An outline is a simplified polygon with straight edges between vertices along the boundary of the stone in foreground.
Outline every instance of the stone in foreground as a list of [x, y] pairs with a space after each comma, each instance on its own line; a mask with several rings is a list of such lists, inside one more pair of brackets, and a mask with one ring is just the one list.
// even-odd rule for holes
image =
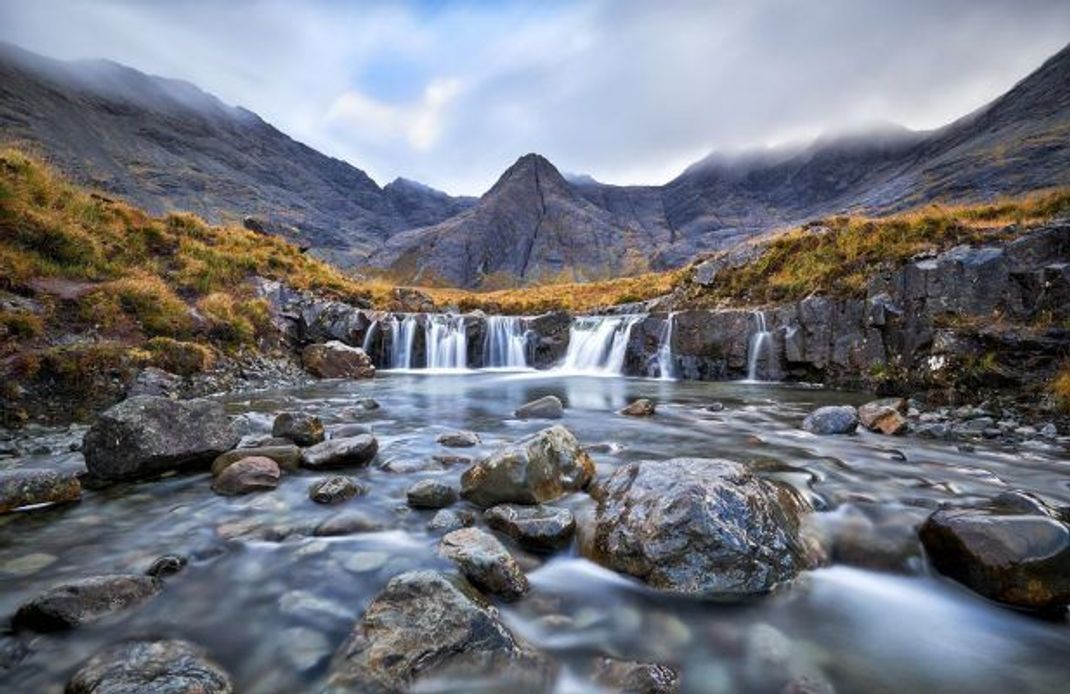
[[440, 542], [439, 550], [442, 555], [452, 560], [473, 585], [487, 592], [499, 595], [510, 600], [519, 599], [528, 589], [528, 581], [516, 561], [499, 540], [489, 533], [478, 528], [470, 527], [453, 531], [445, 535]]
[[475, 516], [470, 511], [462, 510], [443, 509], [436, 512], [428, 524], [428, 529], [434, 532], [443, 534], [463, 528], [472, 526], [475, 520]]
[[154, 476], [190, 465], [206, 464], [237, 445], [240, 437], [233, 429], [221, 403], [202, 399], [179, 401], [153, 396], [136, 396], [123, 401], [101, 413], [84, 437], [83, 450], [88, 470], [95, 477], [107, 480], [128, 480]]
[[441, 509], [454, 503], [457, 499], [457, 492], [452, 486], [438, 480], [426, 479], [417, 482], [408, 488], [406, 495], [408, 505], [414, 508], [423, 509]]
[[352, 632], [334, 655], [326, 688], [327, 692], [388, 692], [407, 691], [419, 680], [432, 678], [444, 671], [468, 670], [468, 675], [480, 670], [501, 680], [503, 670], [528, 667], [539, 662], [539, 657], [517, 640], [502, 622], [496, 609], [463, 579], [447, 577], [437, 571], [410, 571], [393, 578], [371, 603]]
[[375, 377], [375, 369], [369, 357], [362, 349], [350, 346], [338, 341], [332, 341], [325, 343], [309, 345], [302, 351], [302, 363], [307, 372], [318, 378], [339, 378], [362, 379]]
[[808, 506], [791, 487], [756, 477], [744, 466], [727, 460], [682, 458], [662, 461], [641, 461], [621, 466], [592, 492], [597, 501], [592, 558], [615, 570], [640, 578], [655, 588], [678, 593], [712, 597], [763, 593], [816, 564], [819, 554], [800, 530]]
[[34, 469], [18, 468], [9, 470], [0, 471], [0, 513], [6, 513], [23, 507], [77, 501], [81, 495], [81, 485], [75, 473], [48, 469]]
[[620, 414], [629, 416], [642, 417], [654, 415], [656, 411], [656, 406], [654, 402], [646, 398], [642, 398], [634, 401], [620, 411]]
[[137, 692], [154, 692], [170, 694], [228, 694], [233, 691], [228, 675], [218, 666], [206, 658], [204, 650], [186, 641], [170, 640], [128, 641], [105, 648], [83, 664], [67, 685], [66, 694], [133, 694]]
[[931, 562], [938, 571], [954, 579], [987, 598], [1014, 606], [1041, 610], [1070, 605], [1070, 526], [1048, 515], [1004, 513], [1003, 509], [942, 509], [933, 513], [920, 528], [919, 535]]
[[592, 675], [593, 682], [610, 691], [631, 694], [674, 694], [680, 690], [679, 675], [673, 668], [662, 664], [616, 660], [612, 658], [601, 658], [596, 662]]
[[87, 578], [56, 586], [20, 605], [13, 619], [13, 626], [17, 629], [27, 629], [40, 632], [60, 631], [96, 621], [110, 614], [142, 603], [157, 593], [162, 585], [152, 577], [140, 575], [108, 575]]
[[273, 490], [279, 485], [280, 471], [278, 464], [273, 460], [266, 457], [252, 456], [244, 458], [225, 468], [221, 474], [214, 479], [211, 486], [215, 493], [226, 496], [236, 496], [261, 491]]
[[859, 422], [858, 414], [855, 408], [851, 406], [827, 406], [816, 409], [804, 419], [802, 426], [803, 430], [819, 435], [854, 434]]
[[326, 505], [340, 503], [364, 493], [365, 489], [355, 481], [345, 476], [335, 476], [318, 480], [310, 485], [308, 490], [310, 499], [317, 503]]
[[273, 423], [272, 436], [289, 439], [299, 446], [312, 446], [325, 440], [325, 429], [320, 419], [316, 416], [300, 412], [284, 412], [277, 415]]
[[543, 552], [548, 552], [560, 549], [570, 543], [576, 528], [575, 520], [572, 513], [567, 509], [542, 505], [528, 506], [513, 504], [502, 504], [493, 507], [485, 512], [484, 516], [490, 527], [504, 533], [527, 549]]
[[536, 504], [552, 500], [566, 493], [585, 489], [594, 474], [594, 464], [570, 431], [563, 426], [557, 425], [505, 446], [486, 458], [477, 462], [461, 476], [462, 497], [482, 507], [488, 507], [503, 503]]
[[374, 458], [378, 451], [378, 442], [372, 435], [360, 435], [356, 437], [331, 439], [302, 450], [301, 463], [303, 467], [316, 470], [366, 465]]
[[236, 449], [222, 454], [213, 461], [211, 471], [213, 476], [218, 476], [229, 466], [247, 457], [265, 457], [274, 460], [281, 470], [296, 471], [299, 467], [301, 456], [301, 449], [295, 445], [270, 445]]
[[514, 412], [514, 416], [521, 419], [562, 419], [564, 407], [560, 399], [553, 395], [549, 395], [524, 404]]

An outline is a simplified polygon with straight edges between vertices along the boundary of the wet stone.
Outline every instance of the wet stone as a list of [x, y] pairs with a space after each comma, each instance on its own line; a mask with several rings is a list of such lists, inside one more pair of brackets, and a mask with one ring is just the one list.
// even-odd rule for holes
[[272, 429], [272, 435], [290, 440], [299, 446], [310, 446], [325, 441], [325, 432], [324, 425], [318, 417], [307, 413], [297, 412], [283, 412], [275, 418]]
[[469, 431], [454, 431], [441, 434], [436, 438], [436, 442], [442, 446], [451, 447], [472, 447], [480, 444], [480, 438], [476, 433]]
[[207, 659], [205, 650], [186, 641], [160, 640], [156, 641], [129, 641], [110, 646], [99, 652], [81, 666], [67, 685], [66, 694], [121, 694], [141, 692], [204, 694], [230, 694], [233, 690], [229, 677], [219, 666]]
[[858, 414], [855, 408], [850, 406], [827, 406], [816, 409], [803, 420], [802, 428], [806, 431], [820, 435], [826, 435], [849, 434], [855, 432], [859, 422]]
[[612, 691], [628, 694], [673, 694], [680, 690], [679, 675], [673, 668], [660, 664], [618, 660], [610, 658], [600, 658], [595, 664], [591, 679], [598, 685]]
[[514, 412], [514, 416], [520, 419], [559, 419], [563, 417], [563, 405], [560, 399], [553, 395], [549, 395], [527, 403], [523, 405]]
[[620, 411], [620, 414], [635, 417], [644, 417], [653, 415], [656, 411], [656, 406], [654, 402], [648, 399], [642, 398], [634, 401]]
[[81, 496], [82, 487], [75, 473], [49, 469], [35, 469], [18, 468], [0, 471], [0, 514], [31, 506], [77, 501]]
[[316, 470], [353, 466], [353, 467], [367, 465], [375, 456], [378, 450], [378, 442], [372, 435], [362, 435], [349, 438], [332, 439], [307, 448], [302, 451], [301, 463], [303, 467]]
[[436, 512], [428, 524], [429, 530], [440, 533], [447, 533], [459, 529], [472, 526], [475, 520], [474, 514], [466, 510], [443, 509]]
[[161, 584], [151, 577], [139, 575], [109, 575], [85, 578], [56, 586], [22, 604], [18, 609], [13, 619], [13, 626], [17, 629], [26, 629], [42, 632], [65, 630], [96, 621], [110, 614], [141, 604], [159, 591]]
[[154, 560], [146, 572], [146, 575], [156, 578], [164, 578], [178, 573], [188, 564], [188, 559], [184, 556], [173, 554], [168, 554], [161, 556]]
[[542, 505], [528, 506], [512, 504], [502, 504], [485, 511], [484, 517], [490, 527], [506, 534], [527, 549], [546, 552], [560, 549], [570, 543], [576, 527], [575, 520], [572, 513], [567, 509]]
[[441, 509], [454, 503], [457, 499], [457, 491], [450, 485], [437, 480], [425, 479], [417, 482], [408, 488], [406, 495], [408, 504], [414, 508], [425, 509]]
[[462, 573], [478, 588], [510, 600], [518, 598], [528, 591], [528, 582], [523, 572], [507, 549], [492, 535], [477, 528], [465, 528], [445, 534], [439, 545], [439, 552], [454, 562]]
[[212, 481], [212, 489], [215, 493], [226, 496], [236, 496], [261, 491], [267, 491], [275, 489], [278, 485], [280, 477], [280, 471], [278, 465], [270, 458], [254, 456], [244, 458], [225, 468], [221, 474]]
[[383, 526], [381, 522], [361, 512], [353, 511], [344, 511], [328, 518], [315, 527], [313, 534], [322, 537], [341, 536], [381, 530]]
[[301, 456], [301, 448], [291, 443], [281, 445], [270, 445], [236, 449], [225, 453], [219, 456], [212, 462], [212, 476], [218, 476], [228, 467], [245, 458], [252, 457], [264, 457], [272, 460], [283, 470], [294, 471], [298, 469]]
[[365, 488], [350, 478], [343, 476], [334, 476], [318, 480], [310, 484], [308, 491], [310, 499], [317, 503], [327, 505], [341, 503], [366, 492]]

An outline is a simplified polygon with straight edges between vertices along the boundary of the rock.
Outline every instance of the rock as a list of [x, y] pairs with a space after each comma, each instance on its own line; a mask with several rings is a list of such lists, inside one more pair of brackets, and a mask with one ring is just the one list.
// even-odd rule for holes
[[350, 346], [335, 340], [325, 343], [308, 345], [302, 352], [302, 362], [305, 369], [314, 376], [321, 378], [339, 378], [362, 379], [375, 377], [375, 369], [369, 357], [362, 349]]
[[317, 480], [310, 485], [308, 491], [311, 500], [320, 504], [334, 504], [344, 502], [367, 491], [361, 485], [348, 477], [342, 476], [334, 476], [328, 478]]
[[510, 600], [520, 598], [528, 589], [528, 582], [523, 572], [513, 557], [496, 537], [480, 529], [472, 527], [453, 531], [445, 535], [440, 541], [439, 552], [453, 561], [472, 584], [484, 591], [498, 595]]
[[502, 504], [493, 507], [485, 512], [484, 517], [490, 527], [506, 534], [527, 549], [544, 552], [557, 550], [569, 544], [575, 531], [576, 524], [572, 513], [567, 509], [542, 505], [524, 506], [513, 504]]
[[426, 479], [417, 482], [408, 488], [406, 494], [408, 505], [420, 509], [440, 509], [454, 503], [457, 499], [457, 491], [450, 485], [436, 480]]
[[705, 407], [706, 411], [715, 413], [725, 411], [725, 406], [722, 402], [715, 401]]
[[260, 446], [248, 448], [241, 448], [226, 452], [219, 456], [213, 461], [211, 470], [213, 476], [218, 476], [228, 467], [241, 460], [250, 457], [259, 457], [268, 458], [276, 462], [279, 468], [289, 471], [294, 471], [298, 469], [301, 457], [301, 449], [293, 444], [282, 445]]
[[1053, 439], [1058, 436], [1058, 429], [1054, 423], [1049, 422], [1043, 425], [1039, 430], [1039, 435], [1044, 438]]
[[81, 496], [81, 485], [75, 473], [51, 469], [14, 468], [0, 471], [0, 513], [10, 512], [23, 507], [77, 501]]
[[382, 529], [382, 523], [362, 512], [354, 511], [344, 511], [326, 519], [316, 526], [313, 532], [314, 536], [323, 537], [341, 536], [366, 532], [374, 532]]
[[1070, 527], [1056, 519], [1043, 515], [1019, 514], [998, 508], [937, 509], [922, 526], [918, 534], [933, 566], [940, 572], [964, 584], [976, 592], [993, 600], [1019, 607], [1044, 610], [1070, 604]]
[[105, 648], [83, 664], [67, 684], [66, 694], [134, 694], [138, 692], [157, 692], [163, 694], [228, 694], [233, 691], [228, 675], [218, 666], [206, 658], [204, 650], [186, 641], [171, 640], [137, 641], [124, 642]]
[[302, 466], [316, 470], [336, 468], [350, 466], [362, 466], [367, 464], [374, 458], [378, 451], [378, 442], [372, 435], [360, 435], [355, 437], [332, 439], [307, 448], [302, 451], [301, 462]]
[[339, 438], [349, 438], [366, 434], [373, 434], [372, 427], [366, 424], [353, 423], [349, 424], [343, 424], [331, 429], [330, 434], [330, 438], [334, 439]]
[[886, 398], [869, 402], [858, 408], [858, 417], [860, 422], [867, 430], [879, 432], [888, 435], [896, 435], [904, 432], [907, 427], [907, 419], [903, 416], [906, 409], [906, 400], [899, 398]]
[[303, 412], [285, 412], [278, 415], [273, 422], [272, 436], [289, 439], [299, 446], [309, 446], [325, 441], [325, 432], [323, 424], [318, 417]]
[[367, 411], [371, 411], [379, 409], [381, 406], [379, 402], [372, 398], [364, 398], [358, 403], [360, 407]]
[[563, 415], [563, 405], [560, 399], [553, 395], [549, 395], [524, 404], [514, 412], [514, 416], [521, 419], [536, 419], [540, 418], [549, 419], [560, 419]]
[[463, 528], [472, 526], [475, 520], [475, 516], [470, 511], [462, 510], [443, 509], [436, 512], [428, 524], [429, 530], [440, 533], [446, 533]]
[[252, 456], [244, 458], [225, 468], [219, 476], [215, 477], [212, 483], [212, 489], [215, 493], [226, 496], [232, 496], [274, 489], [278, 486], [280, 475], [279, 467], [275, 461], [265, 457]]
[[410, 690], [416, 681], [460, 664], [489, 666], [499, 658], [511, 663], [537, 658], [534, 654], [516, 638], [502, 622], [496, 609], [462, 579], [454, 579], [434, 571], [412, 571], [394, 577], [373, 600], [352, 632], [334, 655], [325, 691], [397, 692]]
[[152, 577], [140, 575], [106, 575], [82, 579], [56, 586], [22, 604], [18, 609], [11, 624], [17, 629], [27, 629], [40, 632], [48, 632], [68, 629], [96, 621], [114, 612], [138, 605], [158, 593], [161, 584]]
[[679, 675], [673, 668], [660, 664], [623, 661], [610, 658], [601, 658], [596, 663], [591, 679], [598, 685], [611, 691], [626, 694], [673, 694], [679, 691]]
[[848, 434], [854, 432], [858, 426], [859, 420], [856, 409], [851, 406], [827, 406], [816, 409], [804, 419], [802, 427], [806, 431], [820, 435]]
[[181, 391], [183, 381], [181, 377], [159, 368], [150, 366], [143, 369], [138, 373], [126, 394], [128, 398], [139, 395], [146, 395], [175, 398]]
[[123, 401], [101, 413], [84, 437], [83, 448], [87, 468], [94, 477], [107, 480], [127, 480], [153, 476], [191, 465], [207, 463], [236, 446], [240, 437], [232, 428], [221, 403], [202, 399], [182, 401], [150, 396], [137, 396]]
[[475, 463], [461, 476], [462, 497], [480, 506], [488, 507], [503, 503], [535, 504], [552, 500], [566, 493], [585, 489], [594, 474], [594, 464], [570, 431], [559, 425], [541, 431], [503, 447], [488, 457]]
[[146, 575], [154, 578], [161, 579], [178, 573], [188, 564], [188, 559], [184, 556], [173, 554], [167, 554], [159, 557], [152, 563], [146, 573]]
[[656, 408], [655, 403], [648, 399], [642, 398], [634, 401], [620, 411], [620, 414], [630, 416], [641, 417], [654, 415]]
[[810, 508], [792, 488], [756, 477], [743, 465], [724, 460], [680, 458], [662, 461], [633, 462], [620, 467], [593, 492], [596, 497], [592, 558], [615, 570], [638, 577], [654, 587], [672, 592], [710, 596], [762, 593], [817, 563], [818, 554], [801, 532], [803, 516]]
[[456, 431], [454, 432], [447, 432], [439, 435], [436, 440], [440, 445], [448, 447], [471, 447], [480, 444], [480, 438], [476, 433], [469, 431]]

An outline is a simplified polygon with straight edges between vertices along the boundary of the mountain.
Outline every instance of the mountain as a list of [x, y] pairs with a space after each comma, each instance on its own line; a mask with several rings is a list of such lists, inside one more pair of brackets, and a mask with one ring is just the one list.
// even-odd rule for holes
[[472, 203], [408, 181], [397, 181], [383, 190], [361, 170], [293, 140], [248, 110], [227, 105], [189, 83], [149, 75], [109, 61], [57, 61], [5, 44], [0, 44], [0, 139], [30, 144], [77, 181], [115, 194], [156, 214], [178, 209], [195, 212], [214, 222], [254, 216], [320, 255], [350, 266], [403, 229], [435, 223], [460, 212]]

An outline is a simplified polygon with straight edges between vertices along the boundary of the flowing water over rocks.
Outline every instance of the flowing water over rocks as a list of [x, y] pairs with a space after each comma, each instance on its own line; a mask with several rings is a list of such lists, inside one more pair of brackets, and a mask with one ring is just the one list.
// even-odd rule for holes
[[[343, 690], [371, 676], [384, 689], [415, 682], [444, 691], [473, 691], [490, 675], [520, 691], [591, 691], [593, 682], [652, 682], [686, 692], [771, 691], [895, 691], [1046, 692], [1063, 690], [1070, 672], [1070, 629], [1064, 612], [1043, 618], [993, 603], [930, 567], [916, 531], [938, 507], [983, 508], [998, 496], [1004, 504], [990, 522], [1009, 529], [1070, 504], [1070, 463], [1062, 443], [979, 438], [961, 450], [955, 441], [879, 434], [860, 425], [854, 434], [822, 436], [802, 430], [803, 419], [821, 405], [864, 405], [871, 396], [776, 384], [710, 383], [560, 375], [554, 372], [473, 372], [450, 375], [398, 373], [218, 399], [247, 443], [269, 441], [277, 414], [293, 411], [320, 418], [330, 442], [347, 441], [333, 456], [272, 444], [276, 456], [292, 462], [301, 451], [320, 470], [281, 464], [277, 489], [236, 496], [214, 495], [208, 470], [86, 488], [79, 501], [0, 516], [0, 608], [6, 616], [57, 587], [104, 576], [164, 575], [146, 596], [62, 632], [17, 631], [0, 636], [0, 691], [59, 691], [81, 669], [81, 679], [137, 677], [141, 661], [159, 657], [172, 675], [242, 692]], [[694, 478], [725, 473], [763, 499], [775, 489], [814, 509], [801, 515], [828, 557], [818, 569], [769, 555], [771, 592], [721, 601], [658, 591], [599, 557], [598, 497], [663, 514], [664, 523], [700, 527]], [[498, 496], [479, 497], [480, 505], [442, 493], [430, 509], [409, 506], [410, 489], [459, 489], [469, 467], [514, 443], [513, 465], [543, 455], [530, 439], [560, 423], [590, 455], [596, 480], [585, 487], [582, 457], [564, 458], [551, 493], [542, 506], [495, 506]], [[493, 534], [526, 576], [527, 591], [516, 601], [477, 594], [439, 548], [444, 536], [465, 526]], [[83, 455], [69, 450], [83, 430], [36, 430], [36, 455], [0, 461], [4, 469], [84, 470]], [[731, 461], [652, 468], [649, 474], [667, 484], [665, 498], [642, 498], [637, 483], [608, 482], [648, 463], [682, 458]], [[522, 404], [550, 395], [564, 403], [562, 420], [520, 419], [512, 415]], [[784, 517], [762, 527], [788, 545], [796, 541], [794, 519]], [[657, 404], [651, 417], [625, 417], [619, 410], [643, 397]], [[1048, 545], [1005, 543], [1034, 557], [1062, 544], [1060, 537], [1044, 535]], [[465, 448], [449, 448], [438, 439], [457, 432], [474, 432]], [[488, 555], [516, 581], [515, 568], [494, 548]], [[313, 500], [318, 492], [337, 485], [351, 491]], [[368, 427], [378, 451], [364, 437], [353, 426]], [[634, 518], [628, 534], [642, 532], [642, 519]], [[734, 504], [730, 488], [715, 503]], [[483, 560], [474, 548], [465, 561]], [[666, 572], [693, 568], [666, 564]]]

